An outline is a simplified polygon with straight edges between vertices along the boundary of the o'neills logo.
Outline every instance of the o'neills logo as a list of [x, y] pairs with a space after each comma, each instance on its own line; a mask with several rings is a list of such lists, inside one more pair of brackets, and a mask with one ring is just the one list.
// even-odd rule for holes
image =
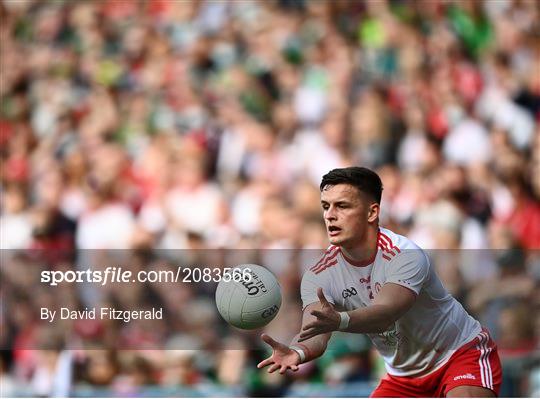
[[470, 379], [475, 380], [476, 378], [475, 376], [470, 373], [468, 373], [464, 375], [460, 375], [453, 378], [454, 381], [466, 379]]
[[250, 296], [254, 296], [258, 294], [258, 293], [262, 291], [263, 293], [267, 292], [267, 289], [263, 282], [259, 278], [255, 273], [251, 273], [251, 278], [249, 281], [245, 281], [247, 280], [242, 281], [242, 285], [247, 289], [249, 297]]

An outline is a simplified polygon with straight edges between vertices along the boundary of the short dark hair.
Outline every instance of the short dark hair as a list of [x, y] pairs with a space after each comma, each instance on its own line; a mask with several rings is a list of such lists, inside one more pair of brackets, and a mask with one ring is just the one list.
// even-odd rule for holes
[[378, 174], [367, 168], [353, 166], [355, 167], [351, 167], [334, 169], [323, 176], [320, 186], [320, 191], [322, 191], [327, 185], [348, 184], [357, 188], [361, 192], [366, 194], [380, 204], [383, 188], [382, 182]]

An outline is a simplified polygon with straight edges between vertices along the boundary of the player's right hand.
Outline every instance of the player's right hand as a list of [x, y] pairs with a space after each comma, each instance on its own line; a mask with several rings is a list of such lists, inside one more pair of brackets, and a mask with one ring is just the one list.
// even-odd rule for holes
[[272, 373], [279, 369], [279, 374], [284, 374], [288, 368], [294, 371], [298, 371], [298, 365], [300, 362], [300, 356], [297, 352], [285, 345], [272, 339], [269, 335], [263, 334], [261, 337], [264, 342], [271, 346], [272, 350], [272, 355], [258, 364], [257, 367], [262, 368], [271, 365], [267, 372]]

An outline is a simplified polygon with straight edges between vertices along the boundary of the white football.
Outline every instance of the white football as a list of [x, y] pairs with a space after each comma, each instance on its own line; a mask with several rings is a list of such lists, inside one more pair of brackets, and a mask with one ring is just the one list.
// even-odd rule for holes
[[222, 317], [230, 324], [238, 328], [248, 330], [262, 327], [269, 323], [277, 314], [282, 303], [281, 288], [275, 276], [267, 269], [261, 266], [253, 264], [246, 264], [235, 267], [229, 275], [230, 279], [222, 279], [216, 288], [216, 302], [217, 308]]

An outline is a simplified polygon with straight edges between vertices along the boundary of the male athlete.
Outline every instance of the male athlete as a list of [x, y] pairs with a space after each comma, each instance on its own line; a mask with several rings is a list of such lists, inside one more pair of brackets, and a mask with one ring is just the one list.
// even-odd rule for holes
[[367, 334], [385, 361], [387, 373], [373, 393], [371, 397], [496, 397], [501, 383], [501, 367], [496, 347], [489, 334], [444, 288], [423, 251], [409, 239], [378, 226], [382, 185], [379, 175], [369, 169], [357, 167], [330, 170], [323, 178], [320, 187], [324, 220], [331, 245], [320, 261], [303, 275], [301, 289], [304, 311], [301, 331], [288, 347], [265, 334], [261, 338], [274, 349], [272, 355], [258, 364], [259, 369], [268, 365], [270, 374], [277, 370], [283, 374], [288, 368], [297, 372], [299, 364], [315, 359], [323, 354], [333, 331]]

